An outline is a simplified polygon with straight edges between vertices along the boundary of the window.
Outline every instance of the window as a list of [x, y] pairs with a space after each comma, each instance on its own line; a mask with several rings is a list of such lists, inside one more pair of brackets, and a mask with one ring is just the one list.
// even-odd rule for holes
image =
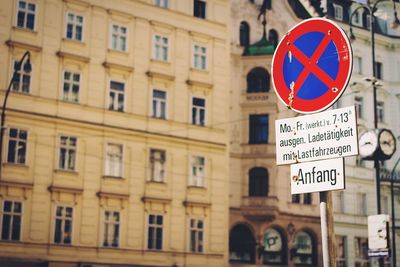
[[64, 71], [63, 95], [63, 101], [78, 103], [79, 102], [79, 98], [80, 78], [80, 74], [75, 72], [68, 71]]
[[197, 69], [204, 70], [208, 69], [207, 68], [207, 48], [203, 46], [195, 45], [194, 44], [193, 53], [193, 67]]
[[250, 28], [247, 22], [243, 21], [240, 24], [240, 32], [239, 36], [240, 40], [240, 45], [246, 47], [248, 47], [250, 43]]
[[155, 0], [155, 5], [160, 7], [167, 8], [168, 8], [169, 2], [169, 0]]
[[73, 213], [73, 209], [72, 207], [64, 206], [57, 206], [56, 209], [55, 223], [54, 238], [54, 243], [61, 244], [71, 244], [72, 242], [72, 233]]
[[311, 205], [312, 203], [312, 194], [310, 193], [306, 193], [304, 194], [292, 194], [292, 203], [299, 204], [303, 203], [303, 204], [307, 205]]
[[254, 197], [264, 197], [268, 196], [268, 173], [267, 169], [259, 167], [255, 167], [257, 168], [252, 168], [249, 172], [249, 196]]
[[66, 170], [75, 170], [76, 151], [77, 147], [77, 139], [76, 137], [66, 136], [61, 136], [60, 139], [60, 146], [59, 165], [59, 169]]
[[334, 211], [340, 213], [344, 213], [345, 202], [344, 201], [344, 191], [338, 191], [334, 192]]
[[203, 220], [199, 219], [190, 219], [190, 227], [189, 231], [190, 241], [190, 252], [195, 252], [200, 253], [204, 252], [204, 246], [203, 242], [204, 236], [204, 225]]
[[292, 203], [301, 203], [300, 194], [292, 194]]
[[315, 259], [315, 255], [314, 242], [310, 234], [306, 232], [302, 231], [301, 231], [296, 234], [296, 235], [294, 239], [294, 245], [293, 256], [292, 260], [294, 264], [298, 264], [305, 265], [315, 266], [316, 261]]
[[1, 218], [1, 240], [8, 240], [17, 241], [21, 240], [21, 232], [22, 210], [22, 202], [9, 200], [4, 200], [3, 203]]
[[267, 144], [268, 142], [268, 116], [267, 114], [263, 114], [261, 115], [250, 115], [249, 126], [249, 143], [252, 144]]
[[385, 113], [384, 110], [384, 102], [380, 101], [379, 102], [378, 100], [376, 109], [377, 113], [377, 116], [378, 122], [384, 122]]
[[367, 213], [367, 206], [366, 197], [367, 199], [366, 193], [357, 193], [356, 196], [356, 203], [357, 201], [356, 210], [356, 214], [362, 215], [366, 215]]
[[167, 97], [167, 93], [163, 91], [159, 90], [153, 90], [153, 96], [152, 103], [153, 115], [151, 115], [155, 118], [164, 119], [166, 119], [166, 111]]
[[83, 26], [84, 20], [83, 16], [72, 13], [68, 12], [70, 13], [67, 13], [67, 23], [66, 34], [66, 38], [71, 40], [82, 41], [83, 39]]
[[274, 228], [270, 228], [265, 231], [263, 239], [263, 243], [264, 249], [262, 256], [263, 265], [264, 264], [285, 264], [286, 262], [286, 253], [285, 243], [280, 232]]
[[114, 50], [122, 51], [125, 52], [127, 48], [127, 29], [126, 27], [114, 24], [112, 24], [111, 29], [111, 48]]
[[25, 164], [26, 162], [27, 146], [27, 135], [28, 135], [27, 131], [15, 128], [10, 128], [9, 133], [8, 149], [7, 162], [10, 163], [21, 164]]
[[252, 233], [246, 225], [240, 224], [234, 227], [230, 232], [229, 237], [229, 261], [236, 263], [255, 263], [255, 254], [256, 242], [254, 237]]
[[189, 184], [192, 186], [203, 187], [205, 186], [205, 161], [204, 157], [194, 156], [191, 159], [191, 172]]
[[383, 79], [382, 64], [381, 62], [375, 62], [375, 70], [376, 78], [379, 79]]
[[169, 41], [167, 37], [159, 35], [156, 34], [154, 37], [154, 56], [153, 54], [154, 59], [162, 61], [168, 61], [169, 57], [168, 56], [168, 41]]
[[16, 74], [13, 78], [12, 90], [16, 92], [23, 93], [30, 93], [31, 75], [32, 71], [29, 71], [22, 67], [18, 64], [18, 61], [15, 61], [13, 70], [14, 70]]
[[119, 144], [107, 144], [106, 151], [106, 157], [105, 172], [107, 176], [120, 177], [122, 177], [123, 161], [123, 146]]
[[18, 1], [17, 14], [17, 26], [21, 28], [22, 28], [34, 31], [35, 26], [36, 6], [37, 5], [28, 1], [20, 1], [22, 0]]
[[363, 115], [363, 98], [358, 96], [357, 95], [354, 99], [354, 103], [356, 111], [357, 117], [357, 118], [361, 118], [365, 117]]
[[162, 250], [163, 234], [163, 216], [161, 215], [154, 215], [150, 214], [148, 217], [148, 240], [147, 238], [148, 244], [148, 249], [158, 250]]
[[366, 238], [360, 237], [356, 237], [354, 238], [355, 250], [355, 267], [365, 267], [370, 266], [367, 254], [368, 256], [368, 239]]
[[201, 126], [205, 126], [205, 115], [206, 109], [205, 104], [206, 100], [202, 98], [193, 97], [192, 100], [192, 124]]
[[278, 38], [278, 34], [276, 30], [272, 29], [270, 29], [268, 35], [268, 39], [269, 43], [275, 47], [277, 47], [279, 39]]
[[334, 18], [338, 20], [343, 20], [343, 7], [339, 5], [333, 4], [334, 10]]
[[253, 69], [248, 73], [247, 78], [247, 93], [251, 93], [268, 92], [270, 89], [270, 75], [266, 69], [259, 67]]
[[110, 83], [109, 102], [109, 110], [111, 110], [123, 112], [124, 110], [124, 88], [125, 84], [120, 82], [112, 81]]
[[353, 59], [353, 72], [357, 74], [362, 74], [362, 58], [359, 56], [355, 56]]
[[193, 15], [198, 18], [205, 19], [206, 17], [206, 1], [204, 0], [194, 0], [194, 11]]
[[165, 164], [166, 158], [165, 151], [161, 150], [151, 149], [150, 152], [150, 180], [152, 181], [159, 182], [163, 182], [165, 179]]
[[116, 211], [105, 211], [104, 214], [104, 227], [103, 246], [106, 247], [117, 247], [119, 246], [119, 242], [120, 220], [120, 212]]
[[303, 196], [303, 204], [310, 205], [312, 204], [312, 194], [310, 193], [305, 193]]
[[346, 267], [347, 265], [347, 259], [346, 261], [347, 256], [346, 249], [347, 247], [346, 236], [344, 236], [336, 235], [336, 242], [337, 260], [337, 267]]
[[353, 16], [353, 21], [352, 23], [353, 25], [362, 26], [361, 23], [361, 16], [360, 12], [357, 11]]

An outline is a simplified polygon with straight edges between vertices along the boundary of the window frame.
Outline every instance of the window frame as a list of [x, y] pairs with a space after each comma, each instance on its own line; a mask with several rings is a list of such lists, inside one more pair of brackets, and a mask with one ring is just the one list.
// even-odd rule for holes
[[[265, 114], [249, 114], [249, 144], [252, 145], [268, 144], [269, 142], [269, 132], [270, 128], [269, 125], [270, 121], [269, 114], [263, 113]], [[266, 125], [265, 125], [261, 123], [261, 119], [265, 117], [266, 119]], [[264, 135], [264, 129], [266, 134], [265, 138], [259, 138], [260, 135]]]
[[[5, 163], [18, 165], [25, 166], [27, 165], [28, 159], [28, 148], [29, 132], [27, 129], [10, 126], [9, 128], [8, 126], [7, 147], [7, 152], [6, 156]], [[19, 136], [21, 131], [25, 131], [26, 132], [25, 149], [24, 162], [18, 162], [18, 148], [20, 140]], [[16, 148], [16, 149], [13, 162], [9, 161], [10, 145], [10, 141], [16, 139], [11, 139], [10, 135], [12, 129], [17, 131], [17, 137], [16, 141], [19, 142], [15, 144]]]
[[[205, 253], [205, 222], [204, 218], [195, 217], [192, 217], [188, 218], [188, 250], [190, 253], [194, 253], [199, 254]], [[203, 223], [202, 224], [202, 228], [198, 227], [199, 222]], [[193, 231], [195, 236], [193, 241], [192, 230]], [[192, 221], [194, 221], [195, 226], [192, 227]], [[194, 248], [192, 243], [193, 243], [194, 241]]]
[[[191, 124], [194, 125], [204, 127], [207, 125], [207, 99], [202, 97], [192, 96], [191, 101], [191, 112], [190, 110], [191, 118]], [[194, 100], [196, 99], [203, 100], [204, 102], [204, 106], [196, 105], [194, 104]], [[204, 117], [202, 121], [201, 118], [201, 111], [204, 111], [203, 114]], [[194, 112], [196, 109], [196, 116], [194, 120]]]
[[[82, 13], [70, 10], [67, 10], [65, 14], [65, 34], [64, 36], [66, 40], [74, 41], [82, 43], [86, 42], [85, 41], [85, 17]], [[82, 17], [81, 30], [81, 38], [80, 40], [76, 38], [76, 27], [80, 24], [75, 21], [78, 16], [81, 17]], [[74, 20], [72, 23], [72, 30], [71, 37], [72, 38], [68, 37], [68, 26], [70, 22], [69, 20], [69, 16], [70, 14], [74, 16]]]
[[[64, 134], [59, 134], [58, 139], [58, 162], [57, 167], [58, 165], [58, 170], [66, 171], [75, 172], [77, 171], [78, 153], [78, 142], [79, 140], [77, 136]], [[61, 142], [63, 137], [65, 137], [69, 140], [66, 141], [69, 142], [71, 138], [75, 138], [75, 151], [74, 149], [75, 154], [74, 161], [73, 165], [74, 165], [72, 169], [68, 167], [62, 167], [61, 164], [61, 154], [62, 156], [61, 150], [63, 147]], [[65, 157], [64, 161], [63, 165], [64, 164], [68, 165], [70, 156], [71, 156], [70, 152], [71, 150], [70, 145], [66, 145], [66, 154], [69, 157]]]
[[[13, 241], [11, 242], [23, 241], [22, 235], [23, 231], [23, 222], [24, 206], [24, 202], [20, 200], [14, 199], [10, 199], [6, 198], [2, 200], [2, 204], [0, 212], [1, 213], [0, 224], [0, 240], [5, 241]], [[3, 239], [3, 229], [4, 217], [5, 213], [11, 217], [10, 219], [9, 226], [8, 237], [7, 239]], [[14, 239], [12, 238], [14, 226], [13, 224], [15, 215], [16, 216], [20, 216], [18, 239]], [[6, 201], [11, 202], [12, 202], [12, 206], [11, 207], [12, 211], [8, 212], [4, 211]], [[19, 202], [21, 206], [21, 211], [19, 214], [14, 211], [13, 211], [16, 202]]]
[[[75, 226], [74, 228], [75, 207], [72, 205], [59, 203], [57, 204], [56, 204], [54, 208], [53, 225], [53, 230], [52, 239], [51, 243], [54, 244], [61, 245], [65, 245], [72, 246], [74, 243], [74, 238], [73, 238]], [[58, 217], [57, 216], [57, 209], [58, 207], [62, 207], [66, 210], [68, 208], [72, 208], [71, 219], [67, 219], [71, 221], [70, 241], [70, 243], [65, 243], [62, 241], [59, 243], [55, 242], [56, 236], [56, 222]], [[65, 221], [64, 216], [61, 217], [62, 221], [61, 230], [63, 230], [64, 227], [65, 229]], [[59, 233], [61, 234], [60, 239], [61, 240], [65, 240], [64, 234], [64, 230]]]
[[[157, 213], [148, 213], [146, 217], [146, 223], [147, 227], [146, 236], [146, 248], [147, 250], [158, 251], [162, 251], [164, 247], [164, 242], [165, 238], [164, 234], [165, 230], [164, 231], [165, 221], [165, 217], [163, 214]], [[157, 229], [161, 228], [161, 236], [162, 237], [158, 237], [158, 235], [157, 231], [154, 231], [154, 234], [152, 238], [150, 238], [150, 228], [154, 228]], [[150, 216], [156, 216], [154, 225], [150, 223]], [[158, 226], [157, 221], [158, 217], [162, 217], [162, 221], [161, 226]], [[161, 238], [161, 241], [160, 248], [157, 248], [157, 239]], [[153, 245], [151, 247], [150, 240], [152, 240]]]
[[169, 0], [154, 0], [154, 5], [159, 7], [168, 9], [169, 7]]
[[334, 18], [337, 20], [343, 21], [343, 6], [337, 4], [333, 4]]
[[[200, 19], [207, 19], [207, 1], [205, 0], [193, 0], [193, 16]], [[200, 4], [203, 3], [205, 4]], [[202, 6], [203, 5], [205, 6]]]
[[[36, 24], [38, 8], [38, 5], [36, 1], [23, 0], [20, 0], [16, 1], [16, 9], [15, 26], [20, 29], [23, 29], [28, 31], [35, 32], [36, 30]], [[20, 8], [19, 3], [21, 2], [25, 2], [26, 5], [30, 5], [28, 4], [34, 5], [35, 9], [34, 7], [35, 10], [32, 12], [29, 11], [27, 7], [23, 10], [21, 11]], [[19, 15], [19, 11], [24, 12], [24, 19], [23, 26], [19, 26], [18, 23], [18, 19]], [[32, 14], [33, 13], [33, 25], [32, 29], [27, 27], [28, 18], [28, 14]]]
[[[154, 33], [153, 36], [152, 44], [152, 48], [153, 52], [152, 59], [159, 61], [168, 63], [170, 60], [170, 40], [169, 36], [162, 34], [158, 33]], [[160, 40], [166, 40], [166, 43], [161, 43], [157, 40], [157, 36]], [[164, 47], [166, 51], [162, 51]]]
[[[208, 70], [208, 50], [207, 46], [199, 44], [193, 44], [192, 49], [192, 67], [197, 70], [206, 71]], [[204, 49], [204, 53], [203, 51]]]
[[356, 195], [356, 213], [357, 215], [366, 216], [368, 211], [367, 202], [367, 194], [364, 192], [357, 192]]
[[[24, 65], [20, 66], [20, 70], [17, 70], [16, 72], [19, 78], [18, 81], [14, 81], [12, 85], [11, 90], [13, 93], [17, 93], [29, 95], [31, 94], [31, 88], [33, 75], [33, 65], [31, 61], [31, 71], [29, 72], [24, 71]], [[18, 60], [13, 58], [12, 63], [11, 72], [14, 73], [16, 69], [16, 64], [18, 64]], [[26, 91], [23, 90], [24, 86], [24, 77], [29, 77], [29, 79], [28, 90]], [[16, 87], [15, 84], [17, 84], [17, 90], [13, 89]]]
[[[196, 187], [205, 188], [206, 186], [206, 159], [204, 156], [196, 155], [192, 155], [191, 157], [190, 155], [189, 174], [189, 186]], [[200, 167], [202, 167], [202, 175], [196, 175], [196, 176], [192, 173], [195, 167], [197, 174]], [[203, 164], [195, 164], [197, 159], [202, 159]]]
[[[111, 22], [110, 25], [110, 38], [109, 48], [114, 51], [123, 52], [128, 52], [129, 44], [129, 31], [127, 26], [121, 23], [113, 22]], [[116, 37], [116, 47], [114, 47], [114, 39], [115, 33], [113, 30], [115, 25], [118, 29]], [[121, 46], [121, 36], [124, 37], [125, 37], [125, 41], [124, 48], [126, 49], [122, 49], [118, 48]], [[126, 30], [125, 35], [121, 34], [120, 29], [123, 28]]]
[[[121, 143], [111, 142], [107, 142], [105, 145], [105, 153], [104, 160], [105, 158], [104, 169], [104, 175], [108, 177], [123, 178], [124, 176], [124, 145]], [[117, 146], [119, 147], [121, 152], [120, 159], [120, 164], [119, 175], [116, 175], [111, 172], [111, 165], [109, 165], [115, 157], [109, 158], [109, 152], [110, 146]], [[115, 169], [115, 166], [112, 168]]]
[[361, 96], [355, 96], [354, 99], [354, 103], [356, 110], [357, 118], [362, 119], [363, 119], [364, 115], [363, 116], [364, 108], [364, 98]]
[[[167, 172], [167, 155], [166, 150], [162, 149], [152, 148], [150, 148], [149, 153], [149, 171], [150, 171], [148, 180], [151, 182], [160, 183], [164, 183], [166, 182]], [[160, 158], [153, 157], [155, 153], [160, 153]], [[156, 165], [157, 161], [161, 167], [162, 168], [156, 170]], [[158, 173], [162, 173], [161, 177], [160, 178], [158, 174], [156, 178], [156, 171], [158, 171]]]
[[347, 258], [348, 253], [347, 252], [347, 236], [343, 235], [336, 235], [336, 251], [340, 252], [338, 239], [341, 239], [341, 245], [343, 256], [344, 257], [339, 257], [339, 253], [337, 253], [337, 260], [336, 258], [337, 263], [337, 267], [346, 267], [348, 262]]
[[[125, 112], [126, 102], [127, 95], [126, 94], [126, 83], [127, 82], [116, 79], [109, 79], [108, 84], [108, 93], [107, 95], [108, 99], [108, 103], [107, 110], [117, 112]], [[121, 84], [123, 85], [122, 95], [123, 95], [122, 109], [120, 111], [118, 104], [118, 97], [121, 93], [118, 92], [122, 92], [117, 89], [111, 87], [112, 83]], [[112, 103], [113, 106], [116, 105], [116, 108], [111, 108], [111, 95], [112, 91], [114, 93], [114, 97]]]
[[[154, 89], [150, 92], [152, 93], [151, 100], [151, 106], [150, 104], [151, 110], [152, 118], [167, 120], [168, 116], [168, 92], [165, 90], [160, 89], [156, 88], [152, 88]], [[165, 98], [163, 99], [160, 97], [155, 97], [154, 95], [156, 92], [160, 93], [164, 93]], [[161, 104], [164, 104], [164, 110], [162, 110], [163, 105]]]
[[[61, 96], [62, 94], [61, 100], [68, 103], [78, 103], [80, 102], [81, 84], [81, 79], [82, 75], [81, 72], [68, 69], [64, 69], [62, 73], [62, 81]], [[78, 90], [76, 100], [72, 99], [71, 98], [71, 94], [73, 98], [73, 88], [74, 84], [78, 86]], [[65, 84], [67, 83], [69, 84], [68, 89], [68, 96], [69, 97], [65, 98]], [[71, 75], [71, 79], [68, 81], [66, 81], [65, 76], [68, 71]], [[74, 81], [74, 77], [75, 75], [79, 75], [79, 80], [78, 82]]]
[[376, 109], [377, 115], [378, 123], [384, 123], [385, 121], [385, 106], [384, 101], [377, 101]]
[[[120, 210], [104, 208], [103, 210], [102, 208], [102, 229], [101, 233], [102, 235], [101, 242], [101, 246], [105, 248], [119, 248], [120, 246], [121, 236], [121, 232], [122, 214]], [[116, 231], [115, 226], [118, 225], [117, 245], [115, 246], [112, 245], [112, 241], [111, 244], [106, 246], [105, 243], [106, 239], [105, 241], [106, 236], [107, 236], [107, 240], [109, 235], [106, 235], [106, 231], [110, 226], [106, 227], [106, 224], [111, 225], [112, 229], [112, 236], [114, 236]], [[117, 223], [116, 222], [112, 220], [108, 222], [106, 220], [106, 212], [110, 212], [111, 213], [111, 217], [116, 212], [118, 213], [119, 219]]]

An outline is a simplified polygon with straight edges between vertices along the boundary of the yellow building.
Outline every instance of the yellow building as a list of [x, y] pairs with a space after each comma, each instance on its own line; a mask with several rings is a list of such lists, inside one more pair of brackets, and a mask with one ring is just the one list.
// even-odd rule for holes
[[[228, 25], [230, 17], [228, 0], [13, 0], [0, 1], [0, 84], [2, 101], [14, 71], [25, 52], [30, 52], [17, 70], [6, 109], [0, 188], [1, 235], [0, 248], [0, 266], [102, 266], [224, 266], [227, 260], [229, 222], [227, 129], [230, 84], [229, 69], [230, 52]], [[32, 71], [24, 67], [30, 60]]]

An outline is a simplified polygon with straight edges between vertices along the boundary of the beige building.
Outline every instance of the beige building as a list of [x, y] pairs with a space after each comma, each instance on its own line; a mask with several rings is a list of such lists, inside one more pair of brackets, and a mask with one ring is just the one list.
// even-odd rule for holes
[[3, 158], [0, 185], [1, 238], [0, 245], [0, 266], [69, 266], [73, 267], [144, 266], [224, 266], [227, 261], [228, 233], [228, 138], [226, 129], [228, 120], [228, 101], [221, 101], [229, 98], [229, 0], [117, 0], [7, 0], [0, 3], [0, 86], [3, 99], [14, 70], [24, 53], [28, 51], [32, 70], [24, 68], [27, 58], [17, 70], [7, 105], [2, 153]]
[[229, 258], [230, 266], [246, 266], [250, 264], [260, 266], [322, 266], [322, 250], [320, 240], [319, 198], [317, 194], [290, 195], [289, 166], [276, 166], [275, 130], [274, 123], [277, 118], [295, 117], [295, 113], [289, 111], [279, 103], [271, 82], [271, 63], [273, 54], [279, 39], [292, 27], [300, 21], [300, 17], [305, 8], [300, 9], [301, 6], [289, 5], [288, 1], [265, 1], [271, 4], [266, 11], [266, 28], [263, 27], [263, 14], [257, 19], [262, 1], [247, 1], [233, 0], [231, 6], [231, 33], [231, 67], [232, 71], [231, 106], [230, 177], [231, 181], [230, 200], [230, 225]]

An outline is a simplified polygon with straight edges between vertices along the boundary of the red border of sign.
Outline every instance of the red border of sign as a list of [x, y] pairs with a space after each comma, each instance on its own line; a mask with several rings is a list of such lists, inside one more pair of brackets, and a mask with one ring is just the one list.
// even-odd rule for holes
[[[344, 91], [350, 79], [352, 70], [352, 49], [347, 36], [343, 30], [335, 23], [327, 19], [321, 18], [311, 18], [301, 22], [289, 30], [279, 43], [273, 57], [271, 69], [273, 85], [277, 95], [284, 104], [299, 113], [315, 113], [327, 109], [334, 103], [335, 103]], [[291, 91], [286, 85], [284, 80], [282, 67], [286, 55], [289, 50], [291, 44], [300, 36], [309, 32], [325, 32], [331, 36], [331, 40], [335, 43], [337, 49], [343, 48], [342, 53], [347, 53], [339, 57], [339, 70], [335, 81], [336, 85], [337, 91], [330, 90], [320, 97], [312, 100], [305, 100], [295, 97], [290, 107], [289, 100], [289, 95]], [[294, 92], [294, 97], [296, 93], [296, 86]]]

